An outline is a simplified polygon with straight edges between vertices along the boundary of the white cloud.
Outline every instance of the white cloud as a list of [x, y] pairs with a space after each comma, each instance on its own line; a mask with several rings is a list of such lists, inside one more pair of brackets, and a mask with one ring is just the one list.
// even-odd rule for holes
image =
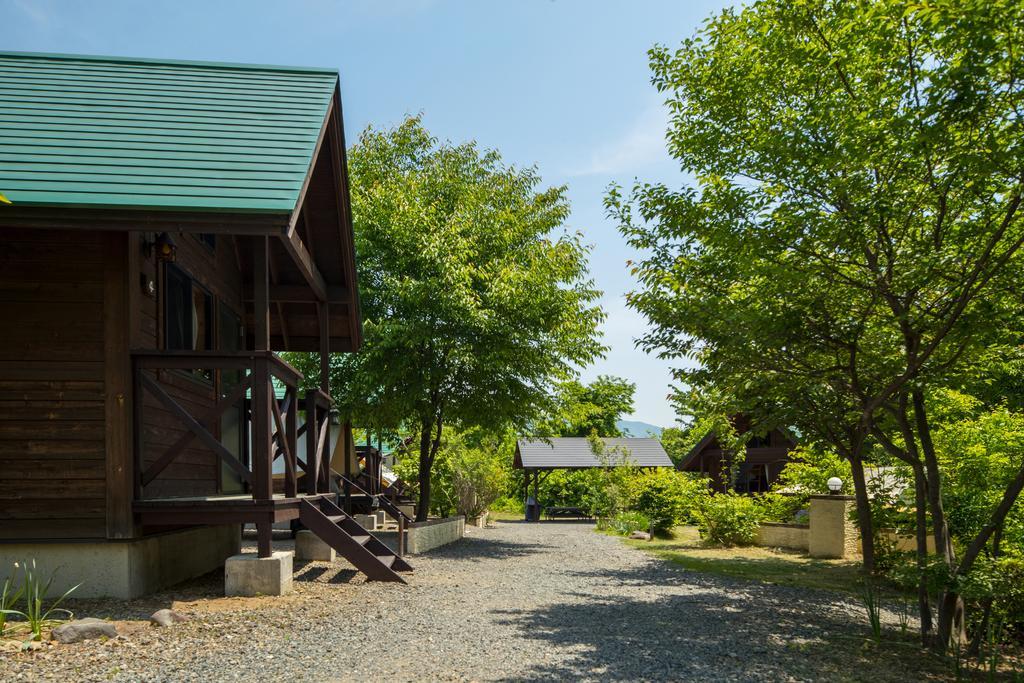
[[642, 111], [629, 128], [622, 136], [599, 147], [593, 151], [588, 163], [582, 167], [570, 172], [569, 176], [606, 175], [614, 175], [636, 171], [654, 164], [671, 160], [666, 150], [665, 135], [668, 119], [667, 111], [662, 104], [655, 104]]

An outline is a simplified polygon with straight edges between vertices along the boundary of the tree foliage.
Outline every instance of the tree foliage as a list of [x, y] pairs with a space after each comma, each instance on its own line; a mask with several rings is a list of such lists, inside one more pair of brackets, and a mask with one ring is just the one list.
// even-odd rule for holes
[[[919, 529], [925, 529], [924, 509], [951, 579], [939, 603], [938, 647], [948, 646], [959, 612], [956, 576], [969, 573], [1024, 486], [1024, 469], [1015, 470], [997, 500], [986, 506], [987, 521], [959, 556], [951, 545], [942, 494], [943, 479], [928, 408], [928, 392], [963, 383], [991, 386], [996, 350], [1020, 345], [1020, 263], [1024, 232], [1020, 211], [1024, 156], [1021, 152], [1021, 40], [1024, 36], [1024, 5], [1016, 0], [966, 0], [830, 2], [826, 0], [762, 0], [742, 9], [722, 11], [676, 50], [652, 49], [653, 84], [665, 95], [672, 115], [667, 147], [695, 183], [681, 190], [639, 183], [628, 197], [614, 188], [606, 203], [632, 245], [646, 252], [634, 271], [641, 285], [628, 301], [653, 323], [642, 345], [666, 357], [696, 360], [696, 368], [679, 370], [680, 401], [693, 412], [751, 415], [762, 428], [794, 424], [807, 439], [827, 445], [850, 462], [868, 570], [873, 568], [872, 526], [862, 464], [873, 440], [914, 470]], [[922, 592], [922, 629], [929, 620]]]
[[565, 187], [542, 188], [536, 169], [508, 167], [497, 152], [479, 149], [474, 143], [453, 144], [436, 140], [415, 117], [390, 130], [367, 129], [348, 153], [364, 340], [360, 353], [332, 356], [332, 392], [344, 414], [362, 425], [409, 430], [418, 435], [421, 506], [416, 515], [423, 520], [430, 506], [430, 471], [440, 446], [444, 425], [500, 431], [511, 425], [524, 426], [546, 405], [550, 383], [571, 378], [576, 369], [604, 353], [596, 331], [604, 313], [596, 303], [599, 295], [588, 274], [587, 249], [580, 236], [563, 228], [569, 211]]
[[585, 437], [593, 434], [603, 437], [617, 437], [622, 435], [617, 423], [624, 415], [632, 411], [636, 385], [622, 378], [604, 375], [585, 385], [576, 379], [562, 382], [556, 386], [551, 409], [538, 423], [534, 430], [538, 436]]

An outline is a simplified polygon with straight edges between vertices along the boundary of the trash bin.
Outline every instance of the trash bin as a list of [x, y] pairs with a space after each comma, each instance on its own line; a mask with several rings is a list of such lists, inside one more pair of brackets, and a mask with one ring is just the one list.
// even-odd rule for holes
[[538, 522], [540, 519], [540, 506], [532, 496], [528, 497], [525, 505], [526, 521], [531, 522]]

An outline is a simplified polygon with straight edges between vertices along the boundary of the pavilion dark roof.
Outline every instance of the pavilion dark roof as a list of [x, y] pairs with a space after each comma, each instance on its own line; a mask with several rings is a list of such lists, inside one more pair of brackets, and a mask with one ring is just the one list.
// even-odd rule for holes
[[517, 443], [514, 467], [529, 469], [568, 469], [616, 466], [659, 467], [672, 467], [673, 463], [657, 439], [649, 438], [603, 438], [605, 459], [595, 455], [587, 438], [579, 437], [559, 437], [546, 439], [520, 439]]

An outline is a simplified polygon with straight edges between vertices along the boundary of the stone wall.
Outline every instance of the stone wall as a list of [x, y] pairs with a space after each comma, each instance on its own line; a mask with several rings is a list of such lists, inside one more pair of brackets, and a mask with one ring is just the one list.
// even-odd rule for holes
[[41, 575], [46, 578], [56, 575], [50, 590], [51, 596], [61, 594], [76, 584], [81, 584], [71, 595], [76, 598], [109, 597], [131, 599], [206, 573], [223, 565], [225, 559], [240, 552], [241, 534], [239, 525], [221, 525], [164, 533], [137, 540], [117, 541], [38, 543], [0, 543], [0, 581], [9, 576], [13, 563], [34, 559]]
[[761, 523], [757, 533], [756, 545], [768, 547], [785, 548], [807, 551], [809, 544], [809, 536], [810, 530], [809, 525], [797, 524]]
[[465, 517], [460, 515], [446, 518], [411, 524], [406, 530], [406, 553], [411, 554], [421, 554], [440, 546], [459, 540], [464, 536], [465, 528]]

